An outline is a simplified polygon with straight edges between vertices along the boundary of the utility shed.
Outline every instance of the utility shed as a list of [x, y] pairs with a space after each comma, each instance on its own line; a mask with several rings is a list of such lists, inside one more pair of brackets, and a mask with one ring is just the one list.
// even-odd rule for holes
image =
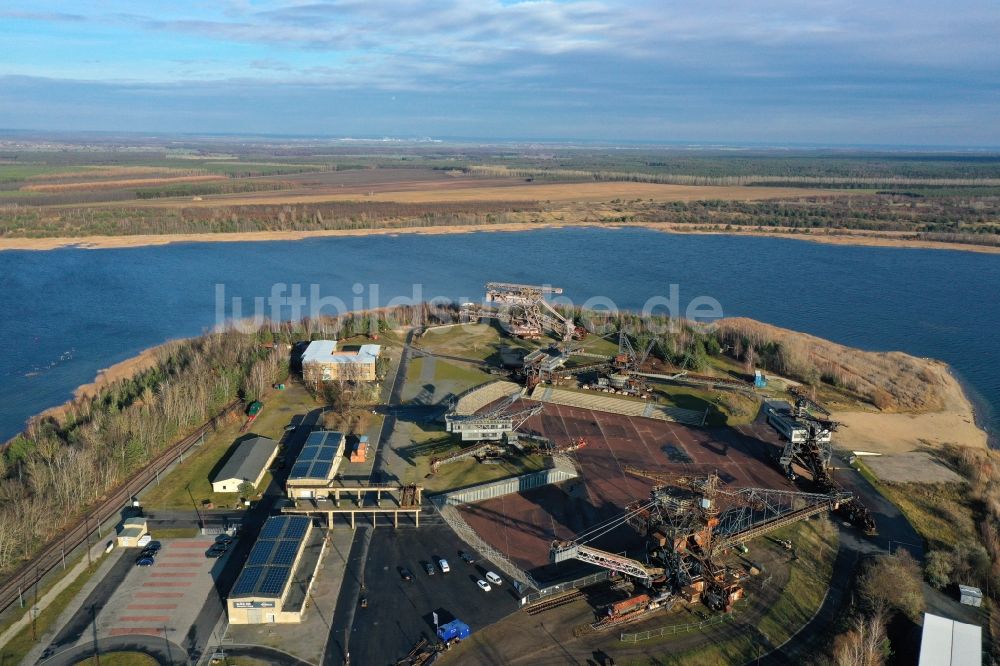
[[147, 521], [145, 517], [132, 517], [124, 520], [120, 529], [117, 535], [117, 544], [121, 547], [137, 547], [139, 539], [148, 532]]
[[982, 630], [979, 626], [958, 622], [936, 615], [925, 613], [924, 618], [918, 666], [982, 666]]
[[261, 436], [254, 436], [237, 443], [233, 448], [227, 461], [210, 480], [213, 488], [213, 492], [226, 492], [237, 493], [240, 485], [246, 482], [252, 483], [256, 487], [262, 480], [266, 471], [277, 454], [278, 444], [275, 440]]
[[302, 356], [302, 368], [304, 380], [313, 383], [336, 380], [365, 381], [376, 381], [376, 362], [380, 352], [380, 345], [364, 344], [358, 350], [348, 351], [337, 351], [338, 342], [334, 340], [318, 340], [310, 342]]
[[961, 604], [969, 605], [981, 608], [983, 596], [981, 589], [974, 587], [962, 585], [959, 585], [960, 598]]

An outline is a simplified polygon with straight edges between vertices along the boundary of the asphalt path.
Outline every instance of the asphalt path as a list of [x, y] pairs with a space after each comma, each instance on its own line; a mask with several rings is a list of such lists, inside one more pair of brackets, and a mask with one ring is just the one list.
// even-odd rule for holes
[[185, 666], [189, 664], [185, 650], [179, 646], [161, 637], [135, 635], [131, 636], [113, 637], [101, 639], [96, 645], [92, 642], [64, 651], [44, 662], [45, 666], [71, 666], [96, 654], [106, 654], [118, 652], [139, 652], [149, 655], [165, 666]]
[[106, 575], [91, 592], [84, 601], [81, 607], [77, 610], [43, 653], [43, 659], [48, 655], [56, 653], [80, 640], [90, 630], [96, 613], [99, 609], [103, 608], [127, 576], [134, 565], [134, 559], [140, 550], [134, 548], [111, 551], [117, 553], [118, 559]]

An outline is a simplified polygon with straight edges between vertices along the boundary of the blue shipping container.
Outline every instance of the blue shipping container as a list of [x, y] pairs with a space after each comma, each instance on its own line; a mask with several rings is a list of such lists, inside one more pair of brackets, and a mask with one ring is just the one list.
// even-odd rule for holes
[[456, 638], [461, 639], [467, 638], [471, 632], [470, 627], [466, 624], [457, 619], [440, 626], [437, 633], [440, 639], [447, 642]]

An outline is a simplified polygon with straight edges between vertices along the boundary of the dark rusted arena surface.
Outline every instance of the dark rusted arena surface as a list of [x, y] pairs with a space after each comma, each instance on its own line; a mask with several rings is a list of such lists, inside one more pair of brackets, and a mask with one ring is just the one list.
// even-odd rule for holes
[[[558, 446], [584, 436], [589, 446], [570, 454], [575, 459], [581, 476], [558, 486], [551, 486], [461, 507], [463, 517], [485, 541], [507, 555], [510, 559], [543, 581], [557, 575], [553, 568], [547, 566], [550, 543], [554, 538], [567, 539], [623, 512], [628, 501], [647, 498], [653, 483], [625, 473], [622, 468], [628, 464], [648, 469], [681, 474], [718, 473], [723, 485], [795, 489], [770, 462], [769, 456], [774, 446], [732, 428], [693, 428], [669, 422], [625, 416], [546, 403], [545, 411], [530, 420], [522, 429], [548, 437]], [[619, 552], [625, 547], [633, 555], [642, 542], [632, 529], [625, 525], [590, 544]], [[759, 434], [772, 441], [768, 426], [755, 425], [740, 428], [744, 433]]]

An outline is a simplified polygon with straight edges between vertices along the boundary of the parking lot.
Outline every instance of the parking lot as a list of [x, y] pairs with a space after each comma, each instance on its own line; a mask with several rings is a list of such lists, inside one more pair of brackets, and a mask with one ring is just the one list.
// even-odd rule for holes
[[[457, 618], [468, 624], [473, 632], [479, 631], [519, 608], [519, 596], [506, 578], [500, 586], [485, 593], [476, 583], [493, 566], [475, 554], [476, 562], [470, 565], [461, 560], [457, 551], [469, 549], [448, 526], [430, 525], [417, 528], [376, 528], [373, 533], [364, 572], [364, 584], [369, 607], [356, 610], [350, 645], [352, 663], [378, 665], [395, 663], [423, 636], [432, 637], [434, 633], [433, 613], [437, 612], [440, 625]], [[402, 565], [413, 574], [413, 581], [403, 581], [398, 570]], [[445, 575], [436, 564], [441, 557], [448, 561], [451, 571]], [[424, 570], [422, 562], [435, 562], [435, 574], [430, 577]], [[355, 593], [353, 603], [357, 604], [357, 586], [344, 585], [344, 594]]]
[[[205, 552], [214, 542], [212, 538], [201, 538], [165, 540], [153, 566], [144, 567], [135, 566], [134, 561], [139, 552], [137, 548], [126, 549], [121, 556], [120, 566], [126, 571], [124, 578], [102, 606], [97, 609], [92, 621], [98, 638], [138, 634], [161, 636], [180, 643], [200, 612], [209, 593], [214, 590], [215, 580], [226, 558], [213, 559], [206, 557]], [[92, 641], [94, 636], [84, 632], [83, 641]]]

